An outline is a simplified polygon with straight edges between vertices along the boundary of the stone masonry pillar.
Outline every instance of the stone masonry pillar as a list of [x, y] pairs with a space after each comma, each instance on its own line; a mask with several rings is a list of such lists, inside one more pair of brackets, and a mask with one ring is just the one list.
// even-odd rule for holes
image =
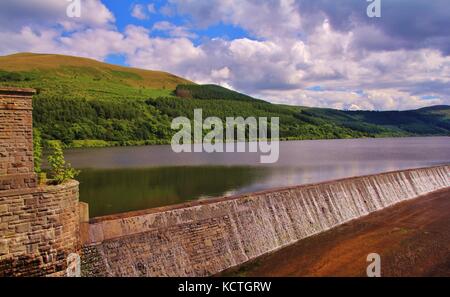
[[0, 87], [0, 276], [61, 276], [68, 275], [68, 264], [70, 259], [76, 258], [80, 247], [79, 193], [77, 181], [68, 181], [59, 185], [37, 185], [37, 179], [34, 171], [33, 152], [32, 97], [35, 91], [31, 89], [5, 88]]
[[0, 88], [0, 191], [27, 188], [32, 188], [36, 186], [36, 176], [34, 172], [33, 156], [32, 105], [32, 96], [36, 91], [32, 89]]

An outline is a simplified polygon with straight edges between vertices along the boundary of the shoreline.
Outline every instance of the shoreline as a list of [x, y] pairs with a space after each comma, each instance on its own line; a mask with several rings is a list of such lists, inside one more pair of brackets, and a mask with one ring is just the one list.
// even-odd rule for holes
[[[353, 138], [321, 138], [313, 139], [289, 138], [284, 138], [277, 140], [280, 142], [285, 142], [308, 141], [320, 141], [343, 140], [366, 140], [389, 139], [422, 138], [450, 138], [450, 135], [415, 135], [411, 136], [389, 136]], [[75, 150], [92, 149], [115, 148], [135, 147], [156, 146], [170, 146], [172, 142], [168, 141], [156, 141], [153, 143], [145, 143], [139, 144], [140, 140], [135, 143], [127, 144], [118, 144], [114, 142], [106, 142], [106, 145], [102, 146], [68, 146], [63, 144], [63, 150]], [[59, 140], [45, 140], [50, 142], [55, 141], [61, 141]], [[88, 140], [80, 140], [83, 141], [90, 141]], [[238, 143], [236, 142], [228, 142], [231, 143]], [[92, 141], [97, 141], [96, 139]], [[248, 143], [248, 141], [245, 142]]]

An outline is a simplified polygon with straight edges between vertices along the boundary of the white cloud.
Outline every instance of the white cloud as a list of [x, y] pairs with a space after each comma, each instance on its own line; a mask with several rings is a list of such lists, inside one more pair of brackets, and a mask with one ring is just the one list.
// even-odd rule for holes
[[[123, 52], [126, 47], [124, 40], [124, 36], [120, 33], [116, 31], [101, 28], [93, 29], [89, 29], [73, 33], [69, 36], [61, 36], [61, 32], [53, 29], [41, 30], [37, 31], [33, 30], [29, 27], [23, 27], [19, 33], [8, 33], [0, 32], [0, 38], [5, 41], [0, 45], [0, 54], [9, 54], [17, 52], [56, 53], [93, 58], [99, 60], [104, 60], [109, 53], [119, 52]], [[95, 43], [95, 47], [91, 46]]]
[[175, 38], [171, 39], [157, 38], [149, 38], [145, 41], [149, 46], [137, 48], [133, 54], [128, 56], [128, 64], [135, 66], [140, 65], [140, 67], [151, 69], [158, 69], [172, 72], [176, 74], [182, 72], [185, 76], [192, 77], [196, 77], [198, 69], [194, 66], [199, 62], [206, 60], [205, 54], [202, 50], [194, 46], [190, 40], [185, 38]]
[[191, 0], [168, 0], [172, 5], [171, 11], [175, 10], [179, 13], [191, 16], [194, 22], [200, 26], [204, 27], [221, 22], [234, 25], [239, 26], [260, 37], [269, 38], [285, 37], [289, 36], [293, 37], [298, 35], [301, 30], [301, 19], [296, 4], [296, 0], [262, 1], [214, 0], [203, 1]]
[[[284, 42], [258, 41], [245, 38], [229, 41], [221, 39], [215, 39], [196, 45], [187, 38], [168, 38], [152, 37], [150, 30], [140, 26], [128, 26], [123, 33], [104, 28], [90, 29], [84, 30], [62, 37], [58, 31], [51, 29], [37, 31], [25, 26], [18, 34], [11, 35], [0, 32], [0, 38], [5, 41], [0, 45], [0, 52], [26, 51], [41, 52], [54, 52], [95, 58], [101, 60], [110, 54], [117, 53], [126, 55], [128, 63], [132, 66], [149, 69], [165, 70], [202, 83], [216, 83], [249, 93], [255, 96], [279, 103], [351, 109], [407, 109], [428, 105], [449, 103], [448, 88], [450, 84], [450, 57], [445, 57], [438, 51], [429, 49], [404, 51], [376, 52], [360, 56], [342, 42], [335, 44], [334, 40], [351, 40], [351, 34], [317, 31], [318, 36], [315, 42], [305, 43], [301, 41], [288, 40]], [[307, 90], [313, 86], [321, 86], [325, 91]], [[437, 97], [434, 99], [422, 99], [424, 95]]]
[[[61, 4], [55, 0], [45, 0], [42, 7], [34, 6], [38, 0], [17, 0], [15, 5], [0, 3], [0, 16], [12, 13], [27, 3], [32, 3], [37, 11], [30, 10], [28, 16], [22, 10], [12, 25], [0, 27], [0, 53], [5, 54], [21, 51], [46, 52], [76, 55], [103, 60], [110, 54], [124, 54], [130, 66], [167, 71], [201, 83], [217, 83], [261, 98], [280, 103], [349, 109], [407, 109], [436, 104], [450, 104], [450, 57], [433, 48], [410, 49], [397, 48], [374, 50], [359, 46], [362, 39], [381, 38], [377, 42], [392, 41], [383, 32], [372, 31], [365, 25], [344, 30], [336, 30], [326, 18], [305, 29], [302, 15], [293, 0], [268, 1], [263, 3], [256, 1], [213, 0], [209, 1], [170, 0], [171, 5], [163, 9], [168, 13], [177, 12], [190, 15], [194, 21], [186, 26], [178, 26], [166, 21], [155, 23], [151, 29], [130, 25], [121, 33], [113, 25], [114, 15], [98, 0], [86, 0], [87, 5], [93, 5], [82, 19], [74, 22], [60, 15]], [[189, 30], [196, 26], [207, 26], [219, 21], [249, 30], [253, 37], [228, 40], [220, 38], [202, 39], [200, 43], [189, 40], [198, 37]], [[155, 7], [140, 5], [146, 16], [154, 11]], [[44, 15], [48, 21], [52, 26], [42, 22]], [[166, 37], [155, 37], [164, 31]], [[30, 25], [25, 22], [32, 15]], [[321, 86], [315, 91], [310, 87]], [[55, 22], [62, 27], [54, 27]]]
[[133, 4], [131, 12], [131, 15], [135, 18], [141, 20], [146, 20], [150, 18], [149, 14], [153, 14], [157, 13], [157, 10], [154, 3], [151, 3], [146, 5], [142, 4]]
[[183, 26], [177, 26], [169, 22], [165, 21], [161, 21], [154, 24], [152, 28], [153, 31], [160, 31], [167, 32], [167, 34], [171, 37], [192, 38], [196, 38], [197, 36], [196, 34], [189, 31], [189, 29]]
[[225, 81], [229, 79], [230, 77], [230, 70], [228, 67], [224, 67], [220, 69], [213, 69], [211, 72], [211, 78], [215, 80], [225, 80]]
[[83, 0], [81, 3], [81, 18], [72, 18], [68, 17], [66, 11], [70, 2], [58, 0], [15, 0], [13, 1], [0, 1], [0, 27], [2, 31], [19, 31], [24, 26], [29, 26], [35, 29], [38, 28], [60, 25], [69, 30], [79, 29], [81, 27], [103, 27], [110, 26], [115, 20], [114, 16], [102, 2], [97, 0]]
[[369, 90], [362, 93], [358, 93], [354, 91], [341, 91], [337, 90], [323, 91], [313, 91], [302, 89], [296, 90], [280, 91], [264, 91], [258, 94], [255, 94], [266, 98], [270, 98], [272, 102], [283, 104], [307, 106], [323, 107], [339, 109], [356, 110], [395, 110], [416, 109], [425, 106], [438, 105], [446, 103], [441, 99], [425, 100], [417, 96], [412, 96], [407, 92], [403, 92], [393, 89], [383, 89]]
[[157, 13], [157, 11], [155, 5], [152, 3], [151, 3], [147, 5], [148, 12], [153, 14], [156, 13]]
[[131, 15], [135, 18], [141, 20], [145, 20], [149, 18], [148, 13], [147, 15], [148, 8], [145, 6], [141, 4], [135, 4], [132, 8], [132, 10]]

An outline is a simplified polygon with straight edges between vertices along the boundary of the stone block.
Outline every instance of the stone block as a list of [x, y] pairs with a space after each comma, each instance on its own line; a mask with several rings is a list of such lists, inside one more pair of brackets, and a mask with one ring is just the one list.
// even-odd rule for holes
[[6, 213], [8, 210], [8, 205], [4, 204], [2, 205], [0, 205], [0, 214]]
[[19, 233], [24, 233], [29, 231], [30, 229], [30, 224], [28, 223], [22, 223], [24, 224], [20, 224], [15, 227], [16, 232]]
[[4, 255], [9, 253], [8, 241], [5, 239], [0, 239], [0, 255]]
[[89, 207], [88, 203], [83, 202], [79, 202], [79, 211], [80, 221], [81, 223], [85, 223], [89, 222]]

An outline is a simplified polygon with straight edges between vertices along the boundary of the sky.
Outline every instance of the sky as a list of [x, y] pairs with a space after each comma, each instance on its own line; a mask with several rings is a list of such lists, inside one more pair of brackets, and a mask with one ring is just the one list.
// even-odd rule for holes
[[[0, 56], [20, 52], [55, 53], [87, 57], [110, 63], [154, 70], [163, 70], [200, 83], [214, 83], [276, 103], [355, 110], [403, 110], [450, 103], [450, 0], [380, 0], [381, 18], [370, 18], [367, 14], [367, 0], [98, 0], [0, 0]], [[80, 17], [69, 17], [66, 8], [75, 1], [80, 1]]]

